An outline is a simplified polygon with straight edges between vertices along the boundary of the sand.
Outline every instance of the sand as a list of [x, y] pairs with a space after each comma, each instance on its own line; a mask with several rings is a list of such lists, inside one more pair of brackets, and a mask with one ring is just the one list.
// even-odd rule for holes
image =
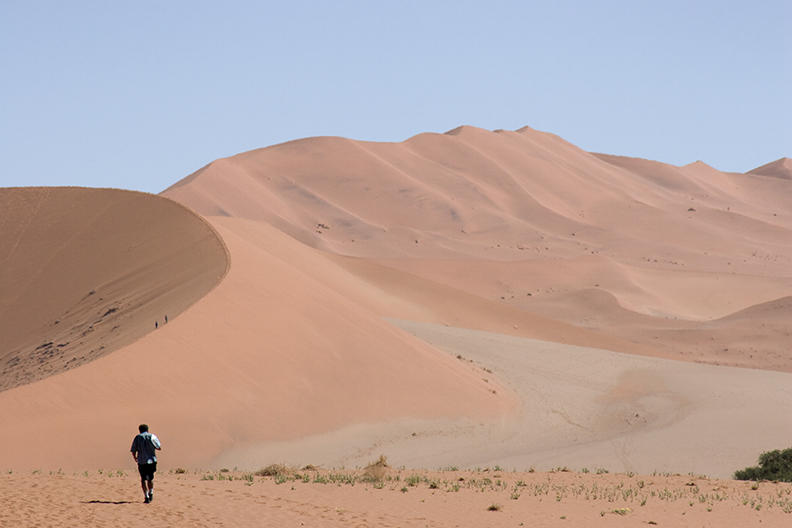
[[0, 264], [0, 391], [73, 369], [125, 346], [153, 330], [156, 322], [162, 326], [166, 315], [172, 320], [216, 285], [224, 276], [228, 266], [228, 257], [223, 242], [203, 219], [173, 201], [141, 193], [108, 189], [63, 188], [0, 188]]
[[[239, 494], [239, 508], [219, 482], [166, 473], [176, 468], [252, 470], [274, 462], [356, 468], [385, 453], [395, 465], [417, 468], [501, 466], [511, 469], [598, 468], [624, 472], [700, 474], [728, 478], [735, 469], [754, 463], [761, 450], [787, 447], [792, 366], [792, 214], [786, 157], [745, 174], [724, 173], [700, 161], [679, 167], [648, 160], [586, 152], [556, 136], [528, 128], [493, 132], [466, 126], [442, 134], [424, 133], [399, 143], [376, 143], [329, 137], [298, 140], [215, 161], [165, 190], [160, 197], [111, 189], [0, 189], [0, 325], [0, 413], [10, 425], [0, 437], [0, 466], [8, 489], [38, 486], [43, 492], [14, 496], [7, 520], [21, 511], [47, 525], [78, 519], [91, 524], [139, 522], [134, 504], [81, 503], [83, 491], [103, 489], [111, 478], [97, 469], [129, 467], [128, 447], [139, 423], [147, 421], [163, 441], [162, 483], [184, 491], [155, 521], [249, 524], [267, 513], [280, 524], [306, 518], [315, 524], [440, 525], [506, 524], [566, 522], [550, 500], [490, 513], [461, 490], [454, 500], [434, 502], [433, 490], [401, 492], [342, 486], [338, 496], [299, 486], [299, 497], [288, 503], [284, 484], [255, 483], [271, 495]], [[730, 508], [688, 506], [680, 498], [649, 511], [663, 523], [721, 524], [774, 523], [785, 514], [736, 499]], [[643, 524], [651, 520], [584, 503], [581, 523]], [[117, 476], [114, 498], [135, 487], [133, 475]], [[736, 497], [745, 484], [716, 482]], [[410, 501], [418, 494], [429, 505], [422, 515]], [[591, 485], [603, 475], [573, 474]], [[124, 502], [97, 492], [92, 500]], [[335, 501], [347, 515], [325, 509]]]
[[182, 526], [210, 527], [285, 526], [433, 527], [522, 526], [613, 526], [738, 527], [750, 526], [779, 527], [788, 525], [792, 503], [792, 485], [763, 483], [752, 489], [751, 483], [705, 479], [695, 476], [588, 474], [564, 472], [548, 473], [515, 473], [490, 469], [480, 472], [391, 470], [381, 482], [360, 482], [362, 471], [299, 471], [297, 476], [259, 477], [235, 471], [217, 472], [158, 473], [155, 479], [155, 501], [143, 505], [138, 479], [130, 470], [52, 474], [13, 474], [0, 476], [0, 490], [4, 498], [4, 508], [0, 512], [0, 524], [12, 526], [62, 526], [71, 525], [137, 527]]
[[[495, 382], [483, 382], [476, 367], [464, 365], [341, 296], [321, 281], [324, 258], [271, 227], [246, 220], [221, 218], [211, 220], [230, 250], [232, 265], [224, 281], [180, 317], [123, 348], [76, 369], [0, 393], [0, 411], [14, 427], [0, 437], [0, 468], [91, 469], [120, 466], [129, 458], [128, 449], [138, 423], [148, 422], [171, 452], [167, 463], [206, 468], [224, 450], [251, 442], [288, 440], [337, 428], [352, 423], [406, 418], [470, 417], [489, 421], [514, 411], [519, 404], [515, 396]], [[290, 265], [290, 259], [313, 259], [316, 277]], [[84, 437], [55, 441], [74, 429], [91, 432]]]
[[701, 474], [728, 479], [735, 470], [755, 464], [757, 453], [785, 446], [792, 435], [790, 420], [767, 420], [767, 410], [780, 417], [792, 414], [792, 374], [753, 369], [743, 369], [636, 356], [608, 351], [424, 323], [393, 320], [395, 324], [457, 358], [458, 363], [479, 366], [482, 380], [499, 380], [518, 396], [522, 405], [517, 413], [497, 423], [457, 420], [408, 421], [364, 424], [287, 442], [236, 447], [217, 458], [214, 467], [253, 467], [262, 461], [301, 464], [305, 453], [312, 453], [311, 463], [334, 467], [360, 467], [382, 453], [397, 467], [479, 467], [499, 465], [506, 468], [548, 470], [561, 465], [576, 469], [600, 467], [619, 472], [651, 473], [656, 471]]
[[[586, 152], [553, 135], [531, 129], [491, 132], [466, 125], [443, 134], [420, 134], [401, 143], [372, 143], [332, 137], [306, 138], [215, 161], [162, 193], [206, 215], [244, 218], [270, 224], [305, 244], [339, 256], [355, 257], [351, 264], [390, 295], [403, 295], [400, 284], [414, 276], [429, 280], [428, 287], [446, 286], [502, 306], [501, 310], [490, 307], [471, 318], [458, 318], [444, 306], [433, 323], [445, 316], [454, 325], [552, 340], [563, 334], [567, 343], [709, 363], [792, 371], [788, 342], [792, 331], [789, 307], [779, 309], [769, 323], [752, 330], [729, 315], [792, 296], [792, 213], [789, 208], [790, 180], [783, 177], [786, 157], [747, 174], [723, 173], [701, 162], [679, 167], [654, 161]], [[612, 342], [586, 335], [577, 338], [575, 330], [551, 331], [560, 321], [594, 331]], [[529, 314], [545, 317], [539, 322], [496, 327], [491, 320], [529, 318]], [[397, 277], [370, 268], [373, 264], [408, 273]], [[413, 319], [411, 315], [391, 310], [383, 315]], [[420, 302], [439, 304], [425, 297]]]

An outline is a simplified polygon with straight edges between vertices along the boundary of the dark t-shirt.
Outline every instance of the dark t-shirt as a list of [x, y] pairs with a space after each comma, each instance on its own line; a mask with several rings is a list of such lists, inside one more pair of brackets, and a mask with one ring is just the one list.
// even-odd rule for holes
[[134, 439], [131, 448], [131, 452], [137, 455], [138, 464], [147, 464], [156, 463], [155, 451], [160, 445], [159, 439], [151, 433], [145, 432], [137, 435]]

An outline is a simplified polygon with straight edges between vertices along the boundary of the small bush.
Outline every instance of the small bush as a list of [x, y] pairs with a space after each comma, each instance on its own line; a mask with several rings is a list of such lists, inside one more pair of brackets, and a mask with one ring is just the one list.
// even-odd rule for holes
[[363, 481], [374, 482], [382, 481], [387, 474], [387, 470], [391, 467], [387, 463], [387, 459], [383, 454], [378, 459], [364, 468], [363, 477]]
[[262, 476], [264, 477], [269, 476], [283, 476], [289, 474], [289, 470], [285, 465], [279, 464], [272, 464], [255, 472], [255, 476]]
[[762, 453], [758, 458], [759, 465], [736, 471], [734, 475], [735, 479], [740, 480], [765, 480], [787, 482], [792, 482], [792, 447], [784, 450], [775, 450]]

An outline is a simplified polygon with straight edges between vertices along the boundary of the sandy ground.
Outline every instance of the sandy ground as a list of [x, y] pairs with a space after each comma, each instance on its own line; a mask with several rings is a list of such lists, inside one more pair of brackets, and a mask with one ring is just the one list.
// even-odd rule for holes
[[296, 475], [263, 477], [237, 472], [158, 472], [155, 481], [155, 501], [144, 505], [137, 476], [129, 470], [59, 474], [5, 474], [0, 477], [0, 491], [3, 497], [0, 522], [3, 526], [169, 527], [174, 526], [217, 527], [275, 526], [280, 527], [472, 527], [571, 526], [776, 527], [788, 526], [792, 519], [792, 484], [752, 483], [714, 480], [692, 476], [556, 473], [516, 473], [492, 470], [478, 472], [391, 470], [381, 481], [363, 482], [360, 471], [299, 471]]
[[601, 350], [424, 323], [392, 321], [404, 329], [458, 358], [460, 363], [478, 366], [482, 380], [498, 379], [521, 399], [519, 412], [494, 423], [465, 420], [407, 420], [353, 425], [336, 431], [280, 443], [236, 446], [216, 459], [215, 467], [241, 465], [247, 467], [266, 461], [299, 464], [309, 452], [315, 464], [358, 466], [384, 452], [397, 466], [426, 467], [454, 465], [465, 467], [500, 465], [507, 468], [547, 470], [561, 465], [576, 469], [602, 467], [612, 471], [650, 473], [654, 471], [704, 474], [726, 479], [736, 470], [756, 463], [759, 452], [785, 447], [792, 435], [792, 374], [752, 369], [743, 369], [637, 356]]

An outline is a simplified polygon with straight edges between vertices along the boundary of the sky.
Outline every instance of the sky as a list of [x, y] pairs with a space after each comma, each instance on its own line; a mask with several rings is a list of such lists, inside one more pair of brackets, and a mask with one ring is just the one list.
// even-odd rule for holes
[[401, 141], [421, 132], [442, 132], [464, 124], [490, 129], [516, 129], [525, 125], [555, 133], [586, 150], [654, 159], [681, 166], [700, 159], [721, 170], [743, 172], [792, 153], [792, 3], [788, 1], [492, 1], [214, 1], [0, 1], [0, 186], [69, 185], [133, 189], [157, 193], [216, 158], [303, 137], [330, 135], [377, 141]]

